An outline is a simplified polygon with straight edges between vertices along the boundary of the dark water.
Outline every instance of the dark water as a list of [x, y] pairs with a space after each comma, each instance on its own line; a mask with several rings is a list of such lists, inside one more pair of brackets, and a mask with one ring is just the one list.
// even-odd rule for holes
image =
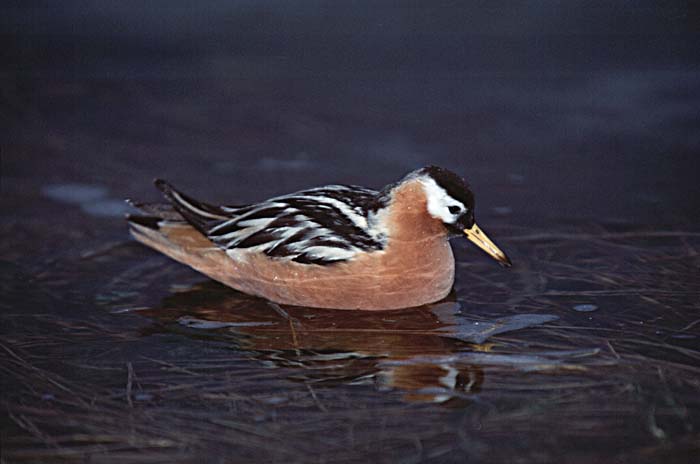
[[[4, 8], [0, 117], [2, 138], [0, 276], [1, 462], [332, 462], [696, 462], [700, 455], [700, 238], [698, 181], [700, 82], [696, 12], [686, 5], [557, 3], [489, 7], [353, 5], [211, 4], [201, 10], [179, 3], [137, 9], [75, 2], [63, 7]], [[427, 307], [371, 314], [279, 306], [232, 291], [135, 243], [126, 233], [123, 198], [158, 199], [150, 180], [160, 176], [203, 199], [235, 204], [333, 181], [380, 187], [425, 164], [439, 164], [464, 174], [476, 193], [478, 222], [515, 262], [504, 271], [464, 241], [454, 241], [458, 270], [456, 289], [446, 301]]]

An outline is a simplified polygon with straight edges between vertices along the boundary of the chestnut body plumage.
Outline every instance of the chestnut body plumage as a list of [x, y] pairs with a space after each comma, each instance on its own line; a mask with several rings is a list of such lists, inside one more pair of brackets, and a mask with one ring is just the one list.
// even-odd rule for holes
[[473, 196], [463, 181], [452, 173], [441, 168], [427, 167], [409, 174], [402, 180], [378, 192], [354, 186], [328, 186], [274, 198], [258, 204], [232, 207], [214, 206], [199, 202], [179, 192], [163, 181], [155, 182], [173, 206], [137, 204], [149, 216], [129, 216], [132, 234], [139, 241], [235, 289], [282, 304], [343, 309], [381, 310], [423, 305], [443, 299], [451, 290], [454, 280], [454, 259], [448, 239], [457, 231], [466, 233], [467, 237], [504, 264], [510, 264], [508, 260], [473, 222]]

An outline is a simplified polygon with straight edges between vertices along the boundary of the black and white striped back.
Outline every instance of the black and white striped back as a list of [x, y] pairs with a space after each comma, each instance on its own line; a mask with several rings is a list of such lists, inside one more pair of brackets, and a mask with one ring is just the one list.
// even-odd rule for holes
[[305, 264], [325, 265], [350, 260], [358, 253], [382, 250], [386, 244], [386, 235], [372, 220], [373, 213], [382, 207], [383, 200], [377, 191], [357, 186], [333, 185], [306, 190], [273, 198], [257, 204], [231, 207], [209, 205], [195, 200], [179, 192], [163, 181], [159, 181], [155, 184], [162, 190], [178, 212], [191, 224], [232, 257], [248, 252], [261, 252], [274, 259], [286, 259]]

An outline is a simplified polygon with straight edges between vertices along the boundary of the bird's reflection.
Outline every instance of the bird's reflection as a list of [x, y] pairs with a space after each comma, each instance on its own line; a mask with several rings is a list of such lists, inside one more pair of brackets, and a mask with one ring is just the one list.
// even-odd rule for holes
[[407, 401], [436, 402], [447, 404], [462, 404], [481, 388], [484, 378], [482, 368], [468, 363], [455, 354], [484, 350], [487, 345], [479, 345], [487, 336], [510, 329], [507, 324], [470, 321], [460, 314], [460, 306], [453, 298], [434, 305], [384, 312], [351, 311], [282, 306], [236, 292], [213, 282], [208, 282], [165, 297], [158, 308], [142, 312], [157, 321], [160, 328], [199, 337], [205, 336], [228, 341], [251, 353], [263, 362], [275, 367], [293, 367], [291, 377], [308, 383], [345, 384], [373, 383], [382, 389], [399, 389]]

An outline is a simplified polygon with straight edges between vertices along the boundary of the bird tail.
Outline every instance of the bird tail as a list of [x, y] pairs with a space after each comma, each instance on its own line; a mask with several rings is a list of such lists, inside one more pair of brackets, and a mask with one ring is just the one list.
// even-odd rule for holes
[[161, 179], [156, 179], [154, 182], [156, 187], [160, 190], [176, 212], [180, 214], [187, 222], [204, 234], [212, 223], [218, 223], [224, 220], [231, 219], [231, 214], [226, 212], [220, 207], [205, 203], [194, 199], [176, 189], [166, 181]]
[[234, 213], [241, 207], [217, 207], [197, 201], [177, 191], [164, 181], [156, 181], [156, 185], [170, 202], [170, 204], [160, 204], [128, 202], [133, 206], [141, 210], [142, 214], [127, 215], [131, 235], [138, 241], [149, 247], [214, 279], [232, 286], [237, 274], [237, 269], [226, 252], [208, 239], [205, 232], [207, 224], [220, 223], [223, 217], [220, 213], [229, 212]]
[[145, 214], [146, 216], [159, 218], [164, 220], [177, 221], [185, 221], [184, 217], [169, 203], [150, 203], [140, 202], [130, 199], [126, 199], [127, 204]]
[[211, 222], [219, 222], [223, 212], [220, 208], [197, 201], [175, 189], [165, 181], [157, 179], [154, 183], [170, 203], [146, 203], [127, 200], [130, 205], [140, 210], [142, 214], [131, 214], [126, 217], [130, 227], [130, 233], [138, 241], [176, 260], [197, 267], [191, 262], [216, 247], [204, 234], [207, 224]]
[[191, 225], [183, 220], [167, 220], [156, 216], [128, 215], [127, 220], [129, 224], [131, 235], [138, 241], [149, 247], [154, 249], [177, 261], [191, 266], [198, 269], [202, 257], [221, 250]]

